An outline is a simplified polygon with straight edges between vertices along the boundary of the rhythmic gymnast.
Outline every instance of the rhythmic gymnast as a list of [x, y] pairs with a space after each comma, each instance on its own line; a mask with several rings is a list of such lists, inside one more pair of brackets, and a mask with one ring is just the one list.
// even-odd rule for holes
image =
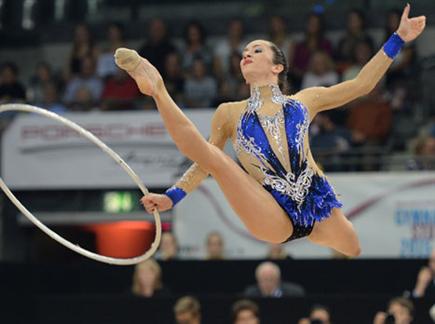
[[[168, 132], [181, 152], [194, 162], [178, 182], [162, 195], [151, 193], [140, 199], [148, 213], [156, 209], [163, 211], [170, 209], [188, 193], [195, 189], [209, 174], [214, 177], [230, 204], [252, 235], [260, 240], [275, 243], [281, 243], [306, 236], [314, 243], [334, 249], [348, 256], [359, 256], [360, 245], [355, 231], [341, 209], [342, 205], [322, 172], [316, 164], [309, 149], [308, 132], [309, 124], [317, 113], [340, 106], [369, 93], [383, 76], [404, 44], [417, 38], [425, 28], [426, 16], [409, 18], [409, 3], [404, 9], [398, 29], [389, 39], [382, 48], [363, 68], [356, 78], [330, 87], [314, 87], [305, 89], [291, 96], [284, 95], [281, 91], [286, 80], [287, 62], [281, 50], [271, 42], [263, 40], [252, 41], [245, 47], [240, 65], [244, 79], [251, 87], [251, 96], [248, 100], [220, 104], [213, 117], [210, 138], [207, 142], [168, 94], [161, 76], [155, 67], [132, 50], [121, 48], [115, 52], [116, 64], [130, 74], [143, 94], [153, 97]], [[243, 169], [222, 151], [227, 139], [231, 140]]]

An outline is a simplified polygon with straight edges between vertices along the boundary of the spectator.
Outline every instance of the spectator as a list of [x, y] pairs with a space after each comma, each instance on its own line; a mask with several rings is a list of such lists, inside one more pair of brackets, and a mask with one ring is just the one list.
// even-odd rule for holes
[[270, 243], [269, 245], [268, 243], [269, 249], [267, 253], [266, 258], [266, 259], [273, 260], [280, 260], [289, 259], [291, 258], [285, 250], [282, 244], [274, 244]]
[[114, 54], [117, 48], [125, 47], [124, 32], [123, 25], [115, 23], [111, 23], [108, 27], [107, 32], [107, 43], [104, 48], [103, 52], [99, 54], [97, 62], [97, 74], [100, 78], [104, 79], [117, 74], [119, 70], [116, 65], [114, 59]]
[[339, 77], [337, 73], [334, 69], [334, 64], [331, 57], [325, 52], [321, 51], [317, 51], [312, 55], [307, 73], [303, 77], [302, 86], [301, 84], [302, 89], [319, 86], [330, 86], [335, 84], [339, 82]]
[[313, 53], [319, 51], [323, 51], [331, 56], [332, 54], [332, 47], [331, 43], [324, 35], [326, 28], [324, 18], [324, 16], [319, 14], [311, 13], [308, 17], [305, 32], [304, 39], [296, 44], [292, 55], [289, 55], [288, 59], [291, 64], [291, 76], [294, 83], [296, 83], [298, 89], [301, 83], [302, 77], [307, 70]]
[[289, 36], [288, 37], [286, 20], [284, 17], [275, 15], [270, 18], [269, 25], [269, 37], [270, 41], [277, 45], [280, 48], [287, 58], [291, 57], [293, 49], [293, 43]]
[[246, 288], [244, 294], [249, 297], [301, 297], [305, 295], [303, 287], [297, 284], [288, 282], [282, 282], [280, 268], [275, 263], [269, 262], [262, 262], [256, 269], [255, 273], [257, 284], [250, 286]]
[[331, 318], [329, 309], [325, 306], [321, 305], [314, 305], [311, 309], [310, 313], [309, 318], [304, 318], [299, 321], [298, 324], [331, 324], [331, 322], [330, 318]]
[[151, 20], [149, 27], [148, 40], [143, 44], [139, 50], [139, 54], [149, 60], [159, 71], [163, 71], [166, 58], [170, 53], [176, 52], [176, 48], [174, 46], [171, 42], [169, 38], [166, 25], [162, 19], [156, 18]]
[[159, 251], [159, 256], [162, 261], [167, 261], [177, 259], [178, 249], [178, 244], [176, 238], [174, 234], [170, 232], [164, 232], [161, 237], [161, 241]]
[[435, 298], [435, 248], [431, 254], [429, 260], [428, 265], [422, 268], [419, 273], [417, 278], [415, 287], [413, 291], [413, 297], [428, 297]]
[[43, 101], [43, 94], [45, 86], [50, 83], [57, 83], [54, 79], [51, 67], [47, 62], [41, 62], [37, 64], [35, 73], [30, 79], [28, 88], [27, 89], [27, 97], [29, 102], [35, 103], [39, 103]]
[[80, 87], [79, 87], [75, 93], [73, 100], [68, 104], [68, 109], [72, 111], [78, 112], [83, 111], [88, 111], [97, 110], [98, 108], [95, 104], [95, 103], [92, 97], [92, 93], [90, 91], [88, 87], [82, 86]]
[[100, 100], [103, 86], [101, 79], [98, 78], [95, 73], [95, 63], [94, 59], [90, 56], [87, 57], [83, 58], [83, 62], [81, 64], [81, 70], [79, 75], [75, 77], [67, 83], [64, 96], [64, 101], [68, 104], [72, 103], [77, 96], [78, 89], [85, 88], [91, 95], [91, 99], [94, 105], [96, 103]]
[[207, 235], [206, 244], [206, 254], [207, 252], [206, 259], [209, 260], [223, 260], [224, 258], [224, 241], [220, 233], [216, 232], [211, 232]]
[[310, 146], [320, 165], [322, 165], [324, 170], [331, 171], [343, 171], [341, 163], [341, 154], [348, 152], [351, 146], [351, 132], [346, 128], [338, 126], [333, 120], [331, 112], [323, 112], [317, 115], [316, 115], [310, 127]]
[[201, 324], [201, 307], [199, 301], [195, 298], [190, 296], [186, 296], [177, 300], [177, 301], [174, 307], [174, 311], [176, 322], [178, 324]]
[[165, 63], [165, 67], [163, 71], [162, 75], [164, 79], [166, 88], [171, 96], [177, 104], [184, 104], [184, 100], [183, 93], [185, 85], [185, 80], [182, 69], [180, 57], [178, 53], [174, 52], [167, 55]]
[[364, 13], [360, 10], [356, 9], [352, 9], [348, 14], [347, 19], [347, 26], [346, 33], [344, 37], [340, 39], [336, 55], [340, 67], [340, 71], [343, 71], [352, 61], [352, 56], [355, 51], [355, 47], [358, 42], [363, 41], [368, 42], [373, 49], [374, 47], [374, 43], [372, 39], [366, 31], [366, 22]]
[[345, 69], [343, 73], [343, 81], [354, 79], [365, 65], [371, 59], [374, 54], [374, 51], [369, 42], [365, 41], [360, 41], [354, 46], [354, 51], [352, 55], [352, 65]]
[[212, 54], [206, 44], [206, 37], [207, 37], [205, 29], [202, 24], [197, 21], [191, 21], [186, 25], [183, 36], [184, 40], [184, 46], [182, 49], [183, 57], [182, 66], [184, 70], [188, 72], [194, 69], [194, 65], [197, 60], [201, 60], [204, 64], [207, 69], [211, 68], [213, 59]]
[[410, 170], [435, 170], [435, 135], [430, 134], [426, 134], [419, 137], [415, 142], [413, 150], [414, 156], [411, 160], [407, 162], [407, 168]]
[[229, 70], [222, 82], [221, 82], [219, 90], [219, 97], [213, 106], [217, 106], [222, 102], [242, 100], [244, 98], [249, 97], [250, 90], [248, 86], [243, 79], [240, 69], [240, 62], [242, 57], [239, 53], [233, 52], [229, 58]]
[[384, 97], [383, 92], [382, 83], [379, 83], [370, 94], [357, 100], [350, 104], [349, 114], [347, 123], [352, 133], [352, 140], [355, 145], [378, 145], [383, 144], [389, 133], [391, 128], [392, 118], [392, 113], [390, 104]]
[[408, 299], [401, 297], [397, 297], [390, 300], [388, 307], [387, 312], [378, 312], [375, 317], [373, 324], [385, 324], [389, 323], [394, 324], [392, 323], [399, 324], [411, 324], [413, 319], [414, 306], [412, 302]]
[[95, 60], [97, 56], [93, 38], [89, 28], [85, 23], [80, 23], [75, 27], [74, 34], [73, 44], [68, 64], [67, 70], [66, 81], [78, 74], [82, 72], [82, 65], [84, 62], [84, 58], [91, 57]]
[[233, 54], [237, 54], [241, 56], [243, 50], [244, 40], [244, 28], [242, 20], [238, 19], [232, 19], [228, 25], [226, 38], [218, 42], [214, 49], [214, 53], [217, 66], [218, 64], [218, 69], [217, 74], [221, 76], [228, 74], [231, 68], [231, 58], [230, 58]]
[[26, 92], [24, 87], [18, 80], [19, 69], [16, 64], [11, 62], [3, 63], [0, 70], [0, 102], [19, 101], [26, 101]]
[[134, 109], [134, 100], [139, 97], [140, 93], [135, 81], [124, 71], [117, 68], [115, 74], [109, 77], [105, 82], [103, 91], [101, 97], [102, 101], [101, 108], [104, 110], [117, 110]]
[[186, 81], [184, 92], [184, 95], [186, 102], [187, 107], [192, 108], [204, 108], [211, 107], [213, 101], [217, 96], [217, 85], [215, 79], [207, 74], [207, 68], [203, 60], [198, 58], [194, 60], [191, 75]]
[[149, 298], [154, 297], [161, 297], [169, 295], [169, 291], [163, 286], [162, 281], [162, 276], [161, 269], [159, 265], [154, 259], [149, 259], [136, 265], [133, 277], [132, 292], [136, 296]]
[[244, 299], [245, 300], [240, 300], [235, 302], [232, 307], [232, 320], [233, 324], [259, 324], [260, 322], [258, 305], [252, 301]]
[[65, 113], [67, 110], [65, 106], [63, 105], [59, 99], [59, 95], [57, 86], [54, 83], [51, 82], [44, 84], [42, 91], [42, 101], [37, 103], [39, 106], [55, 113], [60, 114]]

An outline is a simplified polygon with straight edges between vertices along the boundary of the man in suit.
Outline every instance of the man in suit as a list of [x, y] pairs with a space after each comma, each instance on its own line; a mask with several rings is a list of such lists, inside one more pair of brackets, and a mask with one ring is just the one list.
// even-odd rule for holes
[[257, 285], [248, 286], [245, 290], [244, 295], [250, 297], [301, 297], [305, 295], [305, 289], [299, 284], [281, 281], [281, 274], [279, 266], [276, 264], [268, 261], [262, 263], [257, 266], [255, 274], [257, 282]]

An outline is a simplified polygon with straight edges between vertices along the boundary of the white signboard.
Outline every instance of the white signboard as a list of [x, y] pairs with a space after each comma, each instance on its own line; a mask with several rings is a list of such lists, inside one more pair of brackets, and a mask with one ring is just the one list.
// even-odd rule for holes
[[[423, 172], [419, 173], [387, 173], [331, 174], [329, 178], [344, 205], [344, 212], [353, 223], [360, 239], [362, 250], [362, 257], [374, 258], [427, 257], [435, 244], [435, 172]], [[239, 219], [232, 210], [218, 186], [213, 180], [207, 180], [175, 208], [175, 229], [183, 256], [191, 258], [203, 258], [205, 254], [205, 238], [210, 231], [219, 231], [224, 238], [226, 255], [229, 258], [263, 258], [266, 254], [268, 245], [254, 239], [247, 231]], [[292, 257], [300, 258], [332, 257], [332, 251], [312, 244], [305, 238], [285, 244], [285, 248]]]
[[[60, 189], [93, 188], [99, 189], [110, 188], [132, 188], [136, 186], [119, 166], [99, 148], [64, 125], [43, 117], [32, 115], [22, 115], [14, 121], [4, 133], [2, 147], [2, 176], [12, 189]], [[114, 150], [130, 165], [148, 187], [163, 187], [172, 185], [174, 178], [180, 171], [180, 167], [187, 159], [180, 154], [166, 130], [157, 111], [147, 112], [78, 113], [72, 113], [64, 115], [93, 133]], [[208, 138], [213, 109], [187, 111], [188, 117], [194, 122], [204, 136]]]

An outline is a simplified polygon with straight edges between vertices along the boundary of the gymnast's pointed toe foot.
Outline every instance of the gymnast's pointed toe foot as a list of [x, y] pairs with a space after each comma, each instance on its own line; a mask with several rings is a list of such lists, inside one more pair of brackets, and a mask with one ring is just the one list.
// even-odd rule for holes
[[138, 53], [134, 50], [129, 49], [125, 48], [118, 48], [115, 53], [115, 56], [114, 54], [116, 64], [122, 69], [128, 71], [126, 72], [131, 72], [135, 70], [138, 65], [140, 64], [141, 58]]

